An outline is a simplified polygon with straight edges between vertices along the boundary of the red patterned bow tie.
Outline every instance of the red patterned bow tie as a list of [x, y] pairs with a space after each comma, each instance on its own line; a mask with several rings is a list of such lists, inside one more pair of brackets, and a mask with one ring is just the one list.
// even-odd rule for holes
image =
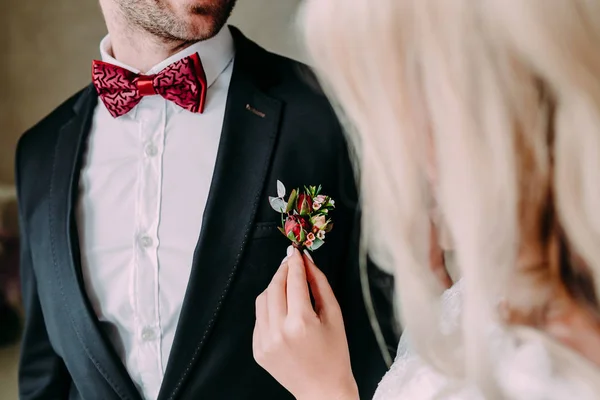
[[156, 75], [139, 75], [118, 66], [100, 61], [93, 61], [92, 74], [93, 82], [100, 98], [111, 115], [116, 118], [129, 112], [140, 102], [143, 96], [160, 95], [166, 99], [172, 101], [188, 111], [202, 113], [204, 108], [207, 86], [205, 74], [198, 54], [193, 54], [174, 63], [164, 69]]

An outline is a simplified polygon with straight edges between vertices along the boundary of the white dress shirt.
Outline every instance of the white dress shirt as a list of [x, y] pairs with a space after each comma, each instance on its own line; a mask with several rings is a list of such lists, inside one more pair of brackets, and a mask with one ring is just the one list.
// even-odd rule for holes
[[[216, 159], [233, 65], [234, 45], [230, 30], [225, 27], [217, 36], [189, 47], [152, 68], [147, 74], [155, 74], [172, 63], [197, 52], [201, 59], [209, 86], [204, 114], [192, 113], [157, 95], [144, 97], [134, 109], [121, 117], [113, 118], [100, 100], [95, 110], [81, 176], [77, 215], [85, 289], [101, 324], [121, 358], [128, 372], [145, 399], [157, 399], [173, 342], [191, 269], [193, 255], [200, 231]], [[108, 35], [100, 44], [102, 60], [135, 72], [139, 71], [115, 60], [111, 55], [110, 39]]]

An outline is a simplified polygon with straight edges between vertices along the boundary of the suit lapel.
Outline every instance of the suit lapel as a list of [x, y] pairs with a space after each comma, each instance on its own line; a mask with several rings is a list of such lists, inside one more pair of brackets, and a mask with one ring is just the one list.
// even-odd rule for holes
[[74, 209], [78, 196], [79, 176], [84, 151], [92, 120], [92, 115], [97, 99], [94, 88], [90, 86], [83, 91], [74, 108], [74, 115], [60, 130], [54, 154], [49, 199], [50, 209], [48, 214], [53, 262], [61, 281], [62, 289], [67, 300], [67, 312], [78, 340], [93, 364], [119, 397], [124, 400], [139, 400], [140, 396], [117, 355], [100, 330], [95, 314], [86, 296], [81, 274], [81, 261]]
[[195, 252], [192, 270], [175, 338], [161, 390], [158, 400], [175, 399], [206, 343], [241, 261], [253, 223], [259, 200], [262, 194], [277, 134], [282, 106], [279, 101], [264, 94], [259, 88], [257, 77], [258, 63], [257, 58], [262, 50], [247, 40], [237, 31], [233, 31], [236, 42], [236, 57], [227, 102], [223, 128], [216, 164], [199, 240]]

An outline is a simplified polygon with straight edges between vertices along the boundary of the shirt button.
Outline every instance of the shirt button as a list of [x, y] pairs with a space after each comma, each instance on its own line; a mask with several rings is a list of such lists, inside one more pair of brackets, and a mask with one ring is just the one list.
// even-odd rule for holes
[[145, 148], [145, 154], [150, 157], [153, 157], [157, 155], [158, 153], [158, 148], [153, 144], [148, 144]]
[[152, 246], [153, 242], [152, 238], [151, 238], [148, 236], [144, 236], [140, 238], [140, 242], [141, 246], [147, 248], [151, 246]]
[[156, 338], [156, 334], [154, 330], [150, 327], [145, 327], [142, 331], [142, 332], [141, 336], [143, 341], [151, 341], [155, 339]]

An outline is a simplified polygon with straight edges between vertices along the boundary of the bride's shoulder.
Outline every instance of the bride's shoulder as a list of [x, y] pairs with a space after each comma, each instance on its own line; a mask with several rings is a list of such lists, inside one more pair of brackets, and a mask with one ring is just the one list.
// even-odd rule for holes
[[[484, 400], [476, 388], [455, 384], [444, 375], [425, 363], [411, 347], [410, 340], [410, 332], [404, 331], [401, 337], [395, 362], [381, 382], [373, 400], [388, 400], [409, 399], [414, 400], [441, 399]], [[459, 328], [460, 313], [462, 306], [462, 296], [463, 284], [461, 280], [443, 293], [441, 301], [442, 309], [440, 328], [444, 334], [450, 334]], [[449, 392], [448, 396], [442, 396], [444, 392]]]
[[[490, 355], [495, 365], [495, 379], [504, 398], [515, 400], [569, 399], [574, 398], [585, 400], [597, 399], [600, 392], [600, 374], [598, 369], [576, 354], [571, 352], [537, 331], [523, 328], [511, 329], [495, 326], [490, 329], [489, 347]], [[381, 382], [374, 400], [391, 400], [408, 399], [415, 400], [442, 399], [481, 400], [486, 399], [475, 386], [452, 380], [428, 365], [410, 347], [410, 332], [405, 332], [401, 339], [397, 358], [388, 373]], [[440, 328], [448, 334], [460, 328], [463, 282], [459, 280], [453, 287], [444, 292], [442, 299], [442, 316]]]

